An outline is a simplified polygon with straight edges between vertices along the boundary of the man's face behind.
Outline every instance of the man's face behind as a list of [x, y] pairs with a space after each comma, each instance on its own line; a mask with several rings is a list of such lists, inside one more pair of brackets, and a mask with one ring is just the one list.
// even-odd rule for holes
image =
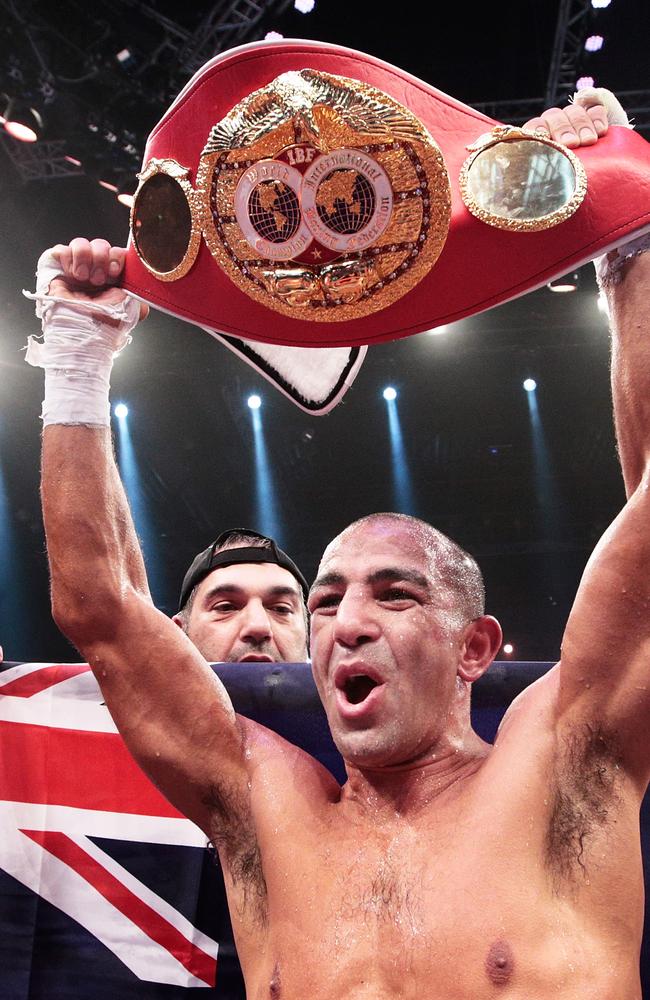
[[244, 563], [216, 568], [197, 587], [186, 628], [187, 634], [205, 658], [211, 662], [304, 662], [307, 658], [307, 644], [306, 627], [299, 584], [289, 571], [272, 563]]
[[453, 594], [441, 585], [435, 569], [436, 553], [430, 539], [410, 526], [375, 521], [348, 529], [327, 548], [310, 599], [312, 665], [316, 684], [325, 707], [334, 740], [347, 762], [362, 767], [385, 767], [403, 765], [423, 759], [445, 732], [449, 714], [457, 694], [456, 681], [458, 654], [465, 626], [457, 611]]

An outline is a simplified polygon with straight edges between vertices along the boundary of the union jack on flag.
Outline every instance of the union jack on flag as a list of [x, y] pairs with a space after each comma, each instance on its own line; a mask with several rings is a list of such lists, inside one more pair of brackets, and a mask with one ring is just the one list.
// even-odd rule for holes
[[87, 664], [22, 663], [0, 671], [0, 1000], [80, 1000], [100, 998], [188, 998], [194, 989], [213, 990], [213, 996], [230, 996], [215, 989], [219, 945], [212, 935], [226, 926], [225, 901], [216, 866], [207, 855], [205, 835], [172, 807], [144, 775], [128, 753], [101, 698], [100, 691]]

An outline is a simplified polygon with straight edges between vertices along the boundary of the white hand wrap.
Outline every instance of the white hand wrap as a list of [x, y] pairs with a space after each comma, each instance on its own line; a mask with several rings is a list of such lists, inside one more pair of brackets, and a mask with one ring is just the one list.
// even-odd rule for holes
[[589, 108], [599, 104], [604, 106], [607, 113], [607, 117], [609, 125], [621, 125], [633, 129], [625, 111], [613, 92], [605, 88], [586, 87], [576, 92], [573, 97], [573, 103], [585, 108]]
[[49, 295], [49, 285], [53, 278], [64, 273], [50, 250], [45, 252], [39, 260], [36, 278], [36, 293], [23, 292], [36, 302], [36, 315], [42, 319], [43, 338], [29, 337], [25, 359], [29, 364], [45, 369], [45, 397], [41, 414], [44, 424], [80, 424], [106, 426], [110, 425], [109, 385], [113, 359], [132, 340], [129, 335], [139, 319], [139, 302], [127, 293], [122, 301], [111, 305], [80, 300], [73, 300]]
[[602, 290], [606, 290], [620, 283], [622, 279], [624, 267], [628, 260], [640, 254], [650, 251], [650, 232], [646, 232], [640, 236], [633, 238], [609, 253], [596, 258], [594, 262], [598, 286]]

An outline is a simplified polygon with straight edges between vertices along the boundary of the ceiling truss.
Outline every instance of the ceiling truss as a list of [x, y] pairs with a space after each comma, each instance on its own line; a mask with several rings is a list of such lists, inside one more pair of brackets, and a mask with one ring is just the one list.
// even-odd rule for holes
[[[84, 154], [94, 141], [101, 168], [112, 167], [116, 179], [133, 177], [140, 164], [146, 133], [193, 73], [216, 54], [260, 37], [265, 19], [282, 15], [292, 0], [217, 0], [196, 24], [186, 25], [165, 15], [157, 6], [137, 0], [97, 0], [89, 26], [92, 43], [86, 48], [60, 31], [56, 18], [43, 14], [41, 3], [0, 0], [0, 11], [4, 11], [4, 35], [13, 42], [4, 77], [29, 89], [29, 84], [48, 105], [64, 94], [76, 110], [67, 117], [71, 129], [63, 138], [27, 146], [3, 136], [0, 143], [22, 183], [78, 175], [83, 169], [66, 159], [66, 151], [83, 160], [89, 171], [92, 157]], [[558, 15], [545, 92], [542, 96], [503, 101], [486, 101], [472, 106], [497, 120], [518, 125], [540, 114], [544, 108], [564, 103], [574, 91], [593, 14], [590, 0], [560, 0]], [[115, 40], [115, 14], [132, 23], [135, 16], [142, 26], [137, 56], [127, 71], [105, 55]], [[638, 132], [650, 132], [650, 89], [617, 93]], [[73, 68], [59, 73], [61, 51], [65, 53]], [[126, 107], [139, 109], [140, 120], [128, 121]], [[103, 13], [110, 9], [113, 20]]]

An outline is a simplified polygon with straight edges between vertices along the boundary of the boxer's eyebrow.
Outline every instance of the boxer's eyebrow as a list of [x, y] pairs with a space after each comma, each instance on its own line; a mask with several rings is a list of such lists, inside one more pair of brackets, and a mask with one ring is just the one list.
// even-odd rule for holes
[[401, 581], [413, 584], [425, 590], [430, 589], [430, 581], [422, 574], [414, 570], [400, 567], [387, 567], [378, 570], [370, 574], [367, 578], [367, 582], [372, 584], [380, 582]]
[[[397, 566], [381, 568], [369, 574], [365, 579], [365, 583], [373, 584], [382, 582], [397, 581], [407, 582], [426, 590], [430, 590], [430, 581], [422, 574], [414, 570]], [[310, 593], [322, 587], [342, 585], [346, 583], [346, 578], [341, 573], [331, 572], [324, 574], [316, 579], [311, 588]]]
[[346, 582], [346, 578], [340, 573], [330, 572], [322, 575], [315, 580], [310, 589], [310, 594], [319, 588], [329, 586], [339, 585]]

